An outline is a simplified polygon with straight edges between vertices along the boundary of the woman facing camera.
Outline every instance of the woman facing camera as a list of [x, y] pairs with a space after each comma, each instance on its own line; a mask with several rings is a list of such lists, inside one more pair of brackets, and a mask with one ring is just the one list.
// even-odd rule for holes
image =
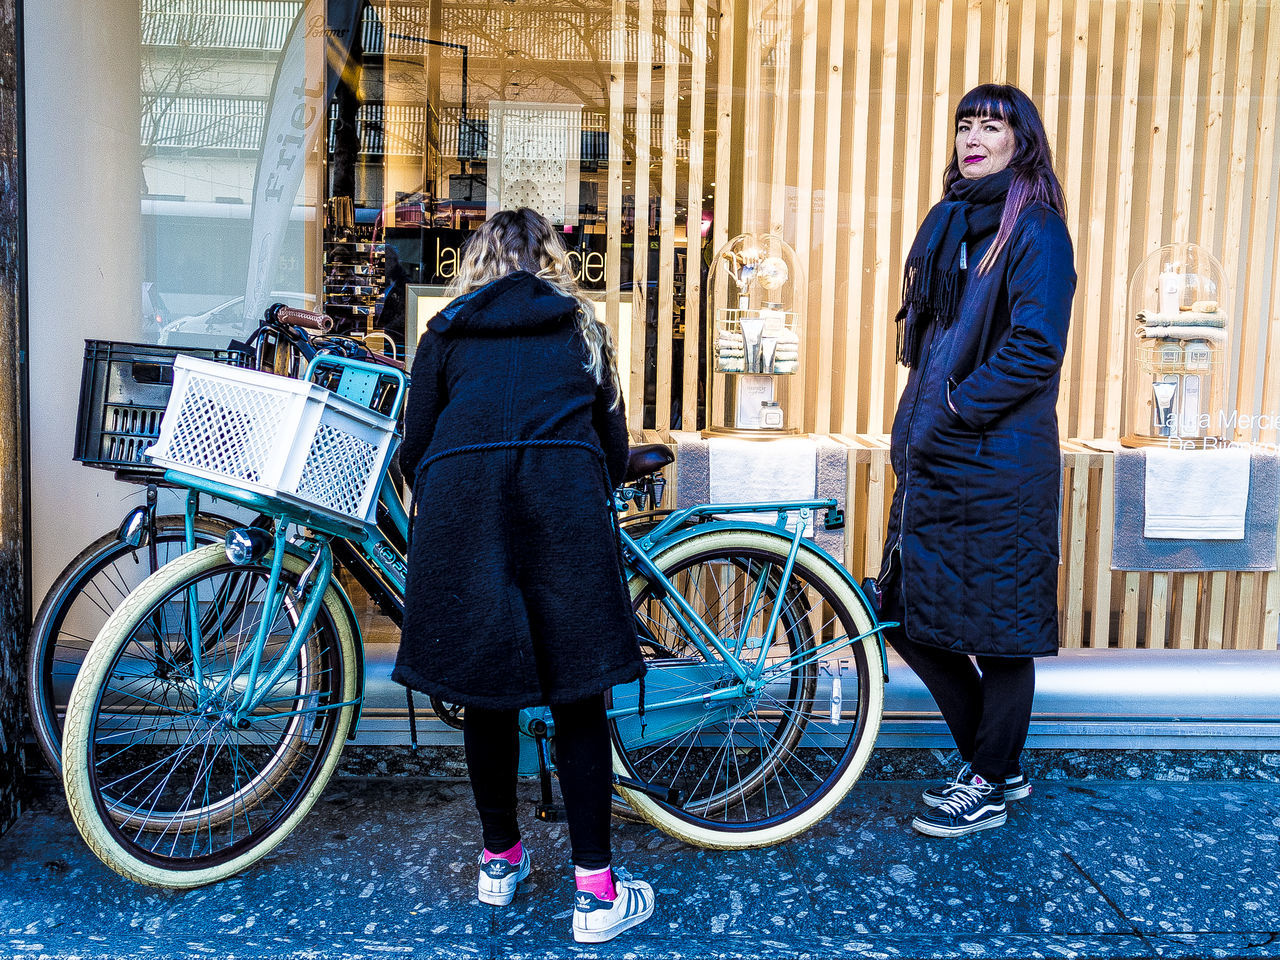
[[1005, 824], [1007, 803], [1028, 797], [1031, 787], [1019, 765], [1032, 710], [1035, 657], [1054, 655], [1058, 650], [1059, 450], [1056, 404], [1076, 278], [1061, 186], [1054, 175], [1043, 121], [1028, 96], [1013, 86], [986, 83], [964, 95], [955, 112], [954, 152], [944, 177], [943, 198], [928, 213], [908, 253], [898, 325], [897, 359], [911, 370], [893, 423], [891, 459], [897, 482], [879, 583], [885, 619], [902, 623], [885, 636], [932, 693], [958, 747], [961, 763], [951, 782], [924, 791], [925, 809], [911, 823], [919, 833], [951, 838]]

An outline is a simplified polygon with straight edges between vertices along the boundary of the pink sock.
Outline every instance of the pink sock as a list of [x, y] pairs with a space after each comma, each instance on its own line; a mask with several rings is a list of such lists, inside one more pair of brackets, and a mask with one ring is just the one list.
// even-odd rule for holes
[[523, 851], [522, 842], [518, 841], [516, 845], [505, 851], [500, 853], [491, 853], [488, 849], [484, 849], [483, 858], [485, 862], [495, 859], [503, 859], [514, 865], [519, 865], [523, 856]]
[[617, 895], [611, 868], [607, 867], [600, 870], [588, 871], [581, 868], [575, 868], [576, 889], [588, 892], [602, 900], [613, 901]]

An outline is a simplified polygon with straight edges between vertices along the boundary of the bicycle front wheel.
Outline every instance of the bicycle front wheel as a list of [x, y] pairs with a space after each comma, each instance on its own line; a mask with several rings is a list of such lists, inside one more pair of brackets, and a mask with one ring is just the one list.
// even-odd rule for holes
[[[630, 582], [642, 650], [648, 662], [645, 717], [624, 709], [611, 720], [616, 773], [657, 787], [679, 791], [680, 803], [667, 803], [639, 790], [618, 788], [634, 811], [667, 833], [701, 847], [736, 849], [772, 845], [810, 828], [834, 808], [860, 776], [874, 746], [883, 707], [883, 667], [872, 613], [829, 558], [803, 545], [784, 583], [790, 539], [766, 530], [719, 529], [682, 540], [654, 557], [655, 564], [730, 653], [724, 657], [701, 636], [691, 635], [689, 620], [675, 615], [663, 588], [637, 576]], [[615, 687], [614, 706], [626, 697]], [[741, 681], [730, 659], [748, 676]]]
[[[185, 517], [173, 515], [157, 517], [155, 533], [156, 566], [150, 564], [150, 545], [134, 546], [119, 539], [116, 533], [105, 535], [88, 546], [64, 569], [46, 595], [33, 622], [29, 643], [27, 681], [29, 710], [37, 742], [50, 768], [60, 776], [63, 720], [70, 691], [91, 643], [110, 615], [141, 582], [165, 564], [186, 552]], [[198, 514], [194, 521], [196, 546], [222, 542], [232, 523], [219, 517]]]
[[[304, 601], [293, 595], [307, 565], [307, 557], [286, 554], [274, 611], [266, 596], [270, 558], [257, 565], [231, 565], [219, 544], [180, 557], [143, 583], [110, 618], [86, 659], [68, 706], [63, 756], [67, 800], [77, 827], [93, 851], [114, 871], [141, 883], [176, 888], [199, 886], [231, 876], [267, 854], [291, 832], [316, 801], [332, 773], [355, 717], [359, 665], [349, 610], [335, 586], [328, 586], [314, 623], [296, 654], [286, 649]], [[246, 724], [236, 725], [231, 715], [245, 688], [245, 664], [265, 618], [267, 622], [259, 682], [282, 660], [285, 669]], [[199, 644], [202, 685], [194, 677], [192, 652]], [[199, 638], [193, 638], [189, 603], [196, 602]]]

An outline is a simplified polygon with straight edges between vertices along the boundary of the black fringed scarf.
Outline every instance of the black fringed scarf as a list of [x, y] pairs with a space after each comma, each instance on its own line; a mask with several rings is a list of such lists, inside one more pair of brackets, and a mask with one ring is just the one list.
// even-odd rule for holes
[[909, 367], [917, 361], [923, 331], [933, 322], [947, 328], [953, 321], [963, 294], [965, 269], [976, 269], [977, 263], [961, 264], [961, 244], [971, 251], [983, 240], [998, 230], [1007, 194], [1013, 178], [1013, 170], [1007, 169], [976, 180], [959, 179], [947, 192], [943, 199], [930, 210], [915, 237], [905, 265], [901, 310], [897, 315], [897, 361]]

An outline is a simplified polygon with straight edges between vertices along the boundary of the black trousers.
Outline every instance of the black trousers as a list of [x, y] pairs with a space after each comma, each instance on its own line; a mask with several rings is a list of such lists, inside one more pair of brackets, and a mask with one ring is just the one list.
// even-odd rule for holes
[[[610, 866], [611, 766], [610, 743], [603, 693], [574, 703], [550, 706], [555, 726], [555, 751], [558, 775], [567, 817], [574, 865], [591, 871]], [[492, 710], [466, 706], [463, 717], [465, 754], [486, 850], [496, 853], [508, 850], [521, 839], [515, 810], [519, 747], [516, 710]]]
[[[922, 679], [938, 706], [961, 755], [978, 775], [993, 782], [1018, 773], [1030, 723], [1035, 684], [1034, 658], [1028, 657], [975, 657], [909, 640], [901, 626], [886, 630], [884, 636], [912, 670]], [[881, 583], [884, 601], [882, 620], [902, 621], [901, 583]]]

